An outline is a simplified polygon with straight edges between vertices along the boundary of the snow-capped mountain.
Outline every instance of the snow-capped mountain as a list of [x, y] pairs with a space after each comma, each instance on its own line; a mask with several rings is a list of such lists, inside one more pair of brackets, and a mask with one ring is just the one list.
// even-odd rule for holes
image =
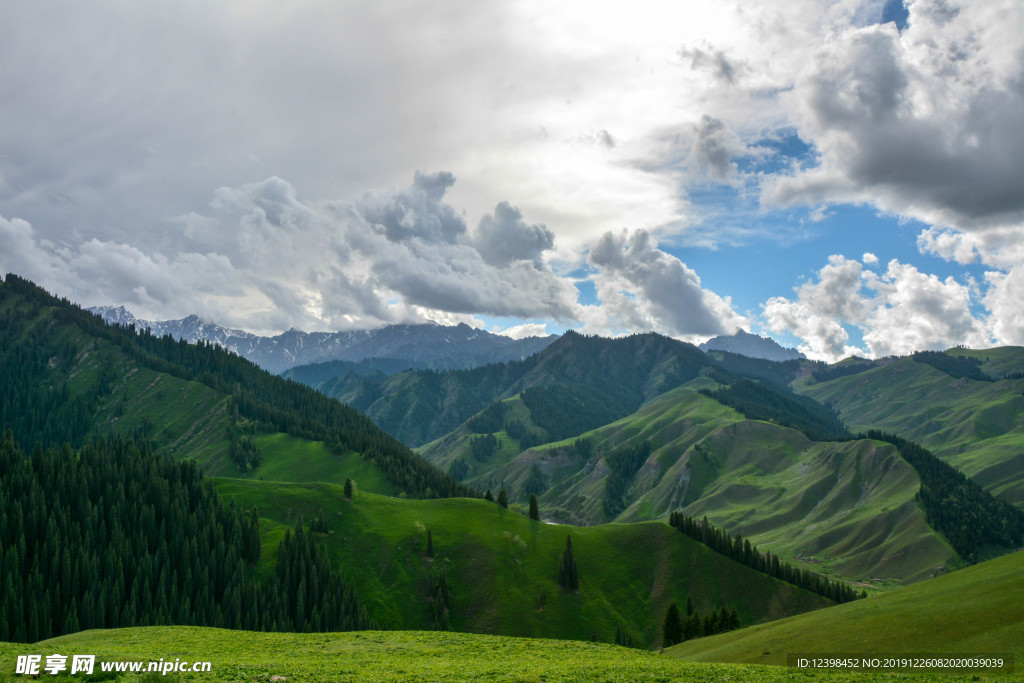
[[279, 373], [295, 366], [334, 360], [359, 361], [369, 358], [393, 358], [414, 361], [418, 366], [439, 369], [457, 369], [521, 359], [540, 351], [558, 337], [552, 336], [515, 339], [472, 328], [467, 325], [445, 326], [432, 323], [409, 325], [392, 325], [380, 329], [308, 333], [293, 329], [272, 337], [265, 337], [241, 330], [225, 328], [192, 315], [180, 320], [154, 322], [138, 319], [123, 307], [102, 306], [87, 309], [107, 322], [125, 325], [134, 324], [137, 329], [148, 329], [157, 336], [167, 335], [193, 343], [201, 339], [217, 344], [254, 362], [270, 372]]

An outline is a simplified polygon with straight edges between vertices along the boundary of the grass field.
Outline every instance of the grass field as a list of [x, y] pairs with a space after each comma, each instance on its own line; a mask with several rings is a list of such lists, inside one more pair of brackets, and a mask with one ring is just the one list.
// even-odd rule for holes
[[[360, 492], [352, 502], [343, 498], [341, 487], [328, 484], [293, 484], [217, 478], [219, 493], [245, 507], [258, 506], [264, 538], [264, 564], [268, 570], [278, 541], [299, 517], [309, 520], [323, 509], [331, 532], [322, 538], [334, 564], [355, 583], [360, 597], [372, 615], [390, 629], [431, 628], [430, 585], [443, 568], [452, 591], [450, 618], [453, 630], [523, 636], [555, 637], [613, 642], [617, 626], [644, 647], [659, 643], [664, 612], [673, 599], [683, 606], [691, 596], [699, 611], [708, 611], [722, 604], [735, 605], [743, 623], [755, 623], [828, 605], [824, 599], [755, 572], [712, 551], [660, 522], [580, 528], [546, 524], [478, 499], [408, 500]], [[557, 586], [557, 566], [570, 534], [580, 575], [580, 591], [570, 593]], [[432, 533], [434, 558], [426, 557], [426, 530]]]
[[704, 661], [785, 664], [787, 653], [941, 653], [1012, 653], [1019, 669], [1024, 661], [1024, 550], [949, 574], [869, 598], [766, 624], [681, 644], [667, 650], [674, 657]]
[[[1024, 379], [989, 382], [954, 378], [926, 364], [904, 358], [881, 367], [855, 375], [818, 383], [806, 379], [795, 383], [796, 389], [820, 402], [833, 405], [852, 430], [882, 429], [917, 442], [969, 476], [992, 493], [1018, 505], [1024, 504]], [[975, 351], [956, 349], [948, 353], [979, 358], [984, 362], [981, 369], [998, 378], [1008, 371], [1024, 369], [1024, 349], [1017, 347]]]
[[521, 488], [535, 463], [548, 478], [550, 488], [540, 496], [542, 516], [586, 525], [607, 521], [604, 505], [606, 469], [600, 455], [647, 440], [652, 454], [636, 474], [626, 492], [626, 507], [613, 521], [630, 522], [663, 518], [677, 508], [696, 518], [706, 516], [713, 524], [743, 536], [798, 566], [860, 582], [870, 591], [930, 577], [940, 568], [950, 569], [961, 564], [944, 538], [929, 526], [915, 496], [921, 484], [917, 474], [890, 445], [875, 441], [813, 442], [800, 432], [771, 423], [744, 419], [743, 415], [695, 391], [711, 381], [701, 378], [653, 399], [634, 414], [588, 433], [596, 454], [590, 463], [567, 455], [556, 443], [529, 450], [493, 472], [519, 500], [526, 500]]
[[[779, 667], [756, 665], [694, 663], [662, 655], [607, 644], [450, 633], [406, 632], [371, 632], [304, 634], [258, 633], [191, 627], [153, 627], [83, 632], [31, 645], [0, 643], [0, 680], [24, 680], [23, 676], [12, 676], [18, 654], [60, 655], [93, 654], [98, 658], [94, 676], [42, 675], [43, 680], [87, 681], [111, 680], [111, 674], [99, 674], [100, 662], [153, 661], [209, 661], [212, 669], [207, 673], [124, 675], [123, 681], [206, 681], [214, 683], [245, 681], [317, 682], [380, 681], [467, 681], [524, 682], [547, 681], [585, 682], [688, 681], [747, 681], [768, 683], [778, 681], [829, 681], [836, 682], [937, 680], [935, 675], [854, 674], [843, 672], [805, 672]], [[941, 681], [980, 680], [976, 678], [942, 675]]]

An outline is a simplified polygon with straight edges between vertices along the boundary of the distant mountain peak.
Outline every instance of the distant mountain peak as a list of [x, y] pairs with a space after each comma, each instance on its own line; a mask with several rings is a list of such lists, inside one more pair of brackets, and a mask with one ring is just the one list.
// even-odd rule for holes
[[193, 343], [202, 340], [213, 343], [250, 360], [271, 372], [280, 373], [295, 366], [339, 360], [356, 362], [371, 358], [404, 359], [419, 367], [442, 369], [458, 369], [522, 359], [545, 348], [558, 337], [534, 337], [518, 340], [476, 329], [464, 323], [451, 327], [434, 322], [393, 325], [375, 329], [308, 333], [294, 328], [273, 337], [265, 337], [244, 331], [225, 328], [193, 314], [180, 320], [153, 322], [137, 319], [123, 307], [100, 306], [87, 309], [108, 323], [125, 325], [134, 324], [137, 329], [148, 329], [156, 336], [167, 335]]
[[698, 346], [701, 350], [707, 352], [716, 350], [739, 354], [750, 357], [775, 361], [783, 361], [807, 358], [802, 353], [795, 349], [783, 347], [772, 339], [753, 334], [742, 329], [731, 335], [722, 335], [711, 339]]

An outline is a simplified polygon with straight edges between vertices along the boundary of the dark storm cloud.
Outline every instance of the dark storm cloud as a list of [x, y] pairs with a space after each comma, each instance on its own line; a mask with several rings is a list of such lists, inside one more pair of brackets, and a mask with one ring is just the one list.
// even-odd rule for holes
[[1019, 52], [1004, 74], [994, 73], [985, 62], [984, 46], [970, 27], [960, 27], [960, 16], [936, 9], [929, 18], [920, 3], [912, 5], [911, 28], [900, 34], [890, 25], [859, 29], [837, 42], [815, 71], [796, 88], [807, 117], [800, 134], [814, 143], [821, 156], [821, 166], [768, 185], [767, 199], [782, 204], [836, 200], [872, 201], [887, 211], [909, 215], [933, 223], [971, 229], [1024, 221], [1024, 95], [1020, 86], [1024, 71], [1024, 52]]
[[486, 262], [494, 266], [504, 266], [518, 260], [530, 261], [540, 266], [543, 252], [552, 249], [554, 245], [554, 234], [543, 224], [528, 224], [523, 218], [521, 211], [505, 202], [501, 202], [495, 208], [493, 215], [486, 215], [481, 219], [473, 239], [474, 244]]

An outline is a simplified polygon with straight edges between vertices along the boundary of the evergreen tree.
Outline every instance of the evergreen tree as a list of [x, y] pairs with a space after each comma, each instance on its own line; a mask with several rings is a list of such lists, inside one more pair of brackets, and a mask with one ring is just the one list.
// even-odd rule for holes
[[663, 637], [662, 641], [663, 647], [669, 647], [683, 641], [683, 629], [680, 614], [676, 603], [674, 600], [670, 605], [665, 616], [663, 626]]
[[426, 553], [427, 557], [432, 559], [434, 557], [434, 553], [432, 537], [432, 533], [430, 529], [428, 529], [427, 532]]
[[344, 485], [343, 493], [344, 497], [348, 499], [352, 499], [354, 494], [354, 482], [350, 478], [346, 478]]
[[494, 502], [494, 499], [492, 494], [490, 488], [487, 488], [484, 497], [485, 500], [489, 502]]
[[504, 488], [501, 488], [498, 497], [497, 502], [500, 507], [504, 508], [508, 508], [508, 500], [507, 495]]
[[558, 571], [558, 582], [560, 586], [569, 591], [579, 591], [579, 583], [578, 572], [570, 536], [567, 536], [566, 547], [560, 559]]
[[531, 494], [530, 498], [529, 507], [529, 518], [535, 520], [539, 520], [539, 510], [538, 501], [536, 495]]

